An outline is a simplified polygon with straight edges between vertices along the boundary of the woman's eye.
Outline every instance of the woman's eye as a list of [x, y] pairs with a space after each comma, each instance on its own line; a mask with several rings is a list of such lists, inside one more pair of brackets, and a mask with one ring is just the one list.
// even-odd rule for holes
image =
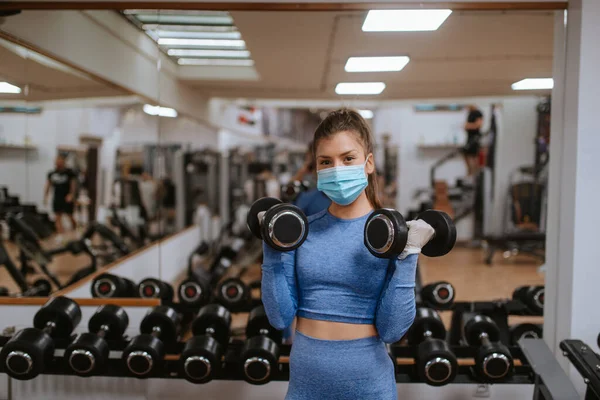
[[350, 162], [354, 160], [356, 158], [354, 157], [348, 156], [347, 158], [346, 156], [345, 162]]
[[320, 162], [320, 165], [327, 165], [329, 164], [329, 160], [324, 160]]

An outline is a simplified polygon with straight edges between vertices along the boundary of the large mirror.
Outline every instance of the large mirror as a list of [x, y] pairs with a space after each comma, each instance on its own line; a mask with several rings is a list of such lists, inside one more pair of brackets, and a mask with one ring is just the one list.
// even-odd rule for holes
[[[91, 246], [99, 268], [137, 250], [159, 249], [124, 275], [133, 283], [117, 297], [158, 297], [165, 303], [186, 303], [191, 309], [214, 299], [240, 312], [259, 302], [261, 243], [247, 229], [246, 216], [254, 200], [270, 196], [299, 206], [309, 215], [327, 208], [330, 200], [317, 190], [317, 168], [311, 143], [315, 130], [330, 111], [345, 107], [357, 109], [374, 136], [374, 165], [378, 175], [377, 192], [384, 207], [396, 209], [409, 221], [431, 208], [445, 212], [456, 226], [457, 242], [450, 254], [437, 258], [420, 257], [417, 273], [417, 302], [440, 310], [450, 331], [453, 303], [506, 299], [520, 304], [523, 317], [509, 316], [510, 327], [529, 322], [527, 334], [540, 337], [544, 297], [544, 256], [552, 75], [554, 13], [550, 11], [445, 11], [428, 18], [389, 18], [389, 11], [261, 11], [131, 10], [25, 11], [5, 18], [0, 27], [0, 210], [5, 248], [28, 282], [14, 284], [7, 275], [0, 275], [9, 293], [25, 292], [44, 267], [58, 279], [49, 283], [55, 288], [73, 280]], [[505, 329], [505, 341], [515, 343], [522, 331]], [[68, 37], [54, 27], [68, 22]], [[70, 243], [64, 255], [51, 252]], [[137, 286], [148, 277], [148, 286]]]

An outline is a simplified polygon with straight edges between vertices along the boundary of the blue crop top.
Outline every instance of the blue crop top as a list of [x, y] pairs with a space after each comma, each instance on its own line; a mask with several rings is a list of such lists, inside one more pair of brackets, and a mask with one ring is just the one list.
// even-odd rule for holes
[[355, 219], [340, 219], [325, 210], [309, 217], [309, 234], [303, 245], [293, 252], [278, 252], [265, 245], [262, 269], [262, 300], [270, 322], [276, 329], [283, 329], [291, 324], [296, 315], [310, 319], [361, 324], [374, 324], [382, 340], [389, 343], [397, 342], [412, 324], [415, 314], [415, 278], [417, 255], [413, 254], [403, 259], [381, 259], [372, 255], [364, 245], [364, 226], [369, 214]]

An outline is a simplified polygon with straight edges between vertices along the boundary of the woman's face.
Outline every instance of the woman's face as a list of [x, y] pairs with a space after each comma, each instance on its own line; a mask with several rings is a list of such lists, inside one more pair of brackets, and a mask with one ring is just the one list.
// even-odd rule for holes
[[[341, 166], [360, 165], [365, 163], [366, 156], [363, 147], [356, 134], [349, 131], [343, 131], [327, 138], [323, 138], [318, 141], [316, 152], [316, 163], [317, 171], [330, 168]], [[366, 174], [371, 174], [374, 169], [373, 157], [371, 156], [367, 162], [365, 168]]]

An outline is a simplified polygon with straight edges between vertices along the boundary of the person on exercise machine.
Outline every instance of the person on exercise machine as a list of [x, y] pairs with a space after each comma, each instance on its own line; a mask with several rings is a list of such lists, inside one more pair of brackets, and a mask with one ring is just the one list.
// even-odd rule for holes
[[467, 168], [468, 176], [473, 176], [477, 170], [479, 150], [480, 150], [480, 140], [482, 135], [480, 131], [483, 123], [483, 115], [479, 109], [473, 105], [468, 106], [468, 112], [467, 121], [464, 127], [467, 134], [467, 142], [463, 149], [463, 154]]
[[55, 222], [56, 230], [59, 235], [64, 232], [62, 221], [63, 214], [67, 215], [71, 223], [72, 229], [76, 229], [77, 225], [74, 216], [73, 216], [77, 183], [76, 174], [70, 169], [65, 166], [65, 158], [60, 155], [56, 158], [55, 165], [55, 169], [48, 173], [44, 193], [44, 205], [47, 205], [51, 186], [53, 189], [53, 197], [52, 208], [55, 215]]
[[383, 344], [397, 342], [410, 327], [415, 317], [415, 284], [417, 259], [421, 249], [434, 235], [434, 229], [423, 220], [409, 221], [408, 242], [400, 256], [389, 259], [375, 257], [364, 245], [364, 226], [372, 210], [382, 208], [377, 195], [377, 180], [373, 153], [374, 141], [369, 126], [356, 110], [340, 109], [329, 114], [315, 130], [313, 152], [316, 161], [317, 187], [333, 201], [328, 208], [309, 217], [309, 232], [306, 241], [296, 250], [285, 252], [277, 251], [265, 244], [262, 268], [262, 300], [270, 323], [277, 329], [287, 328], [297, 316], [296, 332], [290, 356], [290, 377], [286, 399], [369, 399], [388, 400], [397, 399], [394, 365]]
[[312, 146], [312, 140], [308, 146], [305, 156], [305, 161], [303, 165], [292, 179], [292, 181], [306, 181], [310, 184], [308, 190], [299, 194], [293, 203], [297, 206], [308, 216], [315, 214], [329, 207], [332, 201], [316, 187], [315, 181], [316, 175], [315, 164]]

